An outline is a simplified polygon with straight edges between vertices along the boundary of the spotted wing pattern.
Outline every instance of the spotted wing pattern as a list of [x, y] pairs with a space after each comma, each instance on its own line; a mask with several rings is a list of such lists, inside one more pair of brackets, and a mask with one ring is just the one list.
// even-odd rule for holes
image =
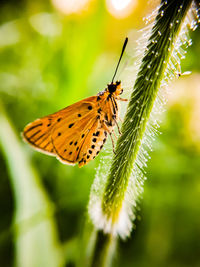
[[118, 104], [112, 103], [112, 99], [108, 97], [108, 93], [102, 93], [104, 94], [87, 98], [48, 116], [36, 120], [25, 127], [23, 134], [24, 139], [36, 149], [42, 152], [55, 156], [64, 163], [73, 165], [77, 162], [80, 168], [96, 157], [106, 141], [108, 134], [112, 132], [115, 122], [113, 118], [117, 118], [116, 109], [112, 106]]
[[91, 106], [93, 110], [95, 97], [90, 97], [85, 99], [63, 109], [55, 113], [36, 120], [33, 122], [28, 124], [24, 129], [23, 133], [22, 133], [24, 140], [34, 147], [36, 149], [43, 153], [55, 156], [56, 152], [52, 142], [52, 134], [54, 127], [60, 123], [64, 118], [66, 122], [66, 131], [70, 131], [70, 125], [76, 123], [83, 118], [90, 114]]

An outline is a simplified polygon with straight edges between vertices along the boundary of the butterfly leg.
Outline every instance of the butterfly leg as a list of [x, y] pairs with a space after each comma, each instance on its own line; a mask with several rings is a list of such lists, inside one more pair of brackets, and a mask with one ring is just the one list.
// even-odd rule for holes
[[117, 140], [117, 137], [115, 131], [112, 132], [116, 140]]
[[121, 118], [119, 117], [120, 122], [123, 122]]
[[115, 146], [114, 141], [112, 135], [112, 131], [110, 131], [110, 130], [107, 125], [106, 126], [104, 119], [102, 122], [103, 129], [107, 132], [108, 132], [111, 138], [113, 150], [113, 153], [116, 154], [115, 151]]
[[124, 98], [118, 97], [117, 99], [121, 101], [127, 101], [129, 100]]
[[113, 118], [117, 126], [119, 134], [121, 135], [122, 134], [120, 130], [120, 128], [117, 121], [115, 116], [113, 116]]
[[109, 133], [111, 138], [113, 149], [113, 153], [116, 154], [115, 150], [115, 146], [114, 141], [112, 135], [112, 133]]

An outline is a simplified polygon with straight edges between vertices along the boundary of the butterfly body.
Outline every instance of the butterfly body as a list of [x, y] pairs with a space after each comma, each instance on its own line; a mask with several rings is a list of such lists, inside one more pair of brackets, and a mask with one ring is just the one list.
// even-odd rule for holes
[[63, 109], [55, 113], [36, 120], [25, 127], [23, 134], [24, 139], [35, 148], [40, 151], [56, 157], [65, 164], [73, 164], [78, 163], [79, 167], [85, 165], [96, 157], [106, 141], [108, 136], [112, 134], [115, 124], [117, 123], [119, 111], [119, 100], [126, 100], [119, 97], [119, 96], [123, 91], [121, 88], [121, 82], [110, 83], [107, 88], [102, 92], [95, 96], [89, 97]]

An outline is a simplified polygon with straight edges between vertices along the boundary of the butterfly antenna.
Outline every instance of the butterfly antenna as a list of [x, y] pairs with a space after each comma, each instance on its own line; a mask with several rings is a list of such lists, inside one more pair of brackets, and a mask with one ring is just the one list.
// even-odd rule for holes
[[116, 75], [120, 62], [126, 47], [128, 41], [128, 37], [127, 36], [124, 42], [121, 54], [116, 68], [115, 72], [113, 76], [111, 84], [112, 82], [113, 84], [113, 81]]

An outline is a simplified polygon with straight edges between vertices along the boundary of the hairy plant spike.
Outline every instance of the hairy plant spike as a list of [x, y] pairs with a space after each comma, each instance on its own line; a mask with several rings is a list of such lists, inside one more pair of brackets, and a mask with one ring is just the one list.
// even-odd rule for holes
[[[189, 23], [193, 24], [190, 19], [185, 17], [193, 0], [175, 0], [165, 1], [163, 0], [159, 9], [151, 31], [143, 34], [149, 36], [145, 51], [142, 59], [125, 117], [121, 130], [122, 134], [119, 138], [116, 147], [116, 154], [112, 160], [109, 172], [107, 171], [108, 165], [102, 167], [98, 169], [94, 184], [91, 193], [89, 207], [90, 216], [97, 229], [101, 229], [106, 233], [119, 236], [125, 238], [129, 235], [132, 228], [132, 221], [135, 217], [133, 210], [136, 206], [138, 198], [143, 189], [144, 173], [143, 169], [149, 156], [146, 151], [146, 147], [151, 150], [151, 143], [149, 140], [149, 136], [153, 139], [157, 132], [158, 119], [151, 115], [160, 111], [160, 102], [163, 103], [163, 97], [159, 93], [160, 89], [166, 86], [173, 77], [177, 76], [177, 72], [180, 68], [180, 62], [185, 53], [184, 49], [192, 43], [187, 39], [185, 26]], [[103, 162], [109, 161], [109, 155]], [[191, 27], [195, 30], [195, 24]]]

